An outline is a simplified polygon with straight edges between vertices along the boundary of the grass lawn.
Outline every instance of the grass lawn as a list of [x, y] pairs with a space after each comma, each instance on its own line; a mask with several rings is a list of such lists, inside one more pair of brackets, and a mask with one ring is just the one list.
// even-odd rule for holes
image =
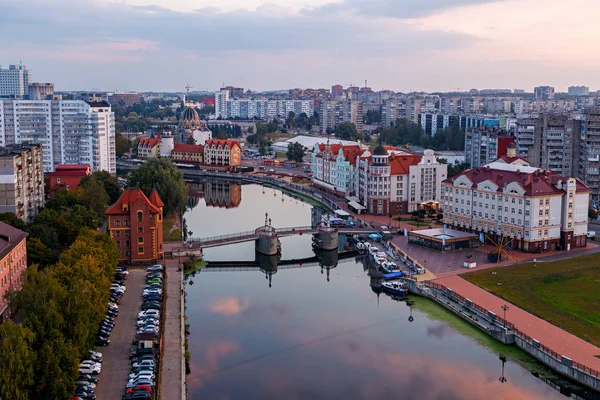
[[534, 264], [530, 263], [484, 270], [462, 275], [467, 280], [505, 299], [595, 345], [600, 347], [600, 253], [560, 261]]
[[181, 231], [179, 227], [175, 227], [177, 220], [177, 216], [168, 216], [163, 219], [163, 240], [166, 242], [174, 242], [181, 241]]

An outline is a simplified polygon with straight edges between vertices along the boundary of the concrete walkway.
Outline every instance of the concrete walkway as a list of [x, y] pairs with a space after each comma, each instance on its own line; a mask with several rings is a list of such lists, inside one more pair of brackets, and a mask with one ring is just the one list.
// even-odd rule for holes
[[498, 317], [503, 317], [504, 312], [500, 307], [505, 304], [509, 306], [506, 316], [506, 320], [513, 324], [516, 328], [559, 354], [570, 358], [600, 372], [600, 359], [595, 356], [600, 356], [600, 348], [595, 346], [516, 306], [496, 296], [457, 276], [435, 279], [434, 282], [445, 286], [485, 308], [494, 312]]
[[166, 272], [167, 276], [165, 292], [166, 296], [164, 309], [165, 313], [164, 325], [162, 332], [162, 346], [160, 380], [160, 396], [161, 400], [185, 400], [185, 371], [183, 350], [184, 338], [182, 330], [183, 302], [182, 291], [183, 275], [182, 271], [178, 271], [178, 260], [166, 260]]
[[105, 347], [99, 347], [95, 349], [103, 354], [102, 372], [99, 377], [96, 393], [98, 400], [111, 399], [120, 399], [125, 391], [131, 367], [129, 356], [136, 333], [136, 323], [141, 304], [141, 297], [145, 281], [145, 269], [129, 268], [130, 273], [126, 283], [126, 290], [119, 305], [119, 314], [116, 319], [115, 326], [110, 337], [111, 343]]

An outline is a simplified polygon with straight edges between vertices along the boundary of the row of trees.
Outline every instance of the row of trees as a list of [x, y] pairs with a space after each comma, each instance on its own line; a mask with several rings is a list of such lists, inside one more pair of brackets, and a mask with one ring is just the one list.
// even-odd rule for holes
[[402, 118], [397, 120], [393, 126], [383, 128], [379, 128], [376, 132], [380, 137], [381, 141], [387, 144], [397, 146], [402, 146], [410, 144], [441, 151], [446, 150], [464, 150], [465, 133], [457, 123], [450, 127], [437, 131], [433, 137], [425, 133], [421, 127], [405, 118]]
[[33, 264], [38, 264], [43, 269], [56, 263], [61, 251], [71, 246], [82, 228], [97, 229], [103, 224], [105, 211], [108, 205], [116, 201], [121, 193], [117, 180], [107, 172], [96, 172], [82, 180], [80, 186], [72, 190], [66, 191], [58, 191], [53, 199], [47, 202], [44, 210], [37, 215], [31, 223], [26, 224], [13, 213], [0, 213], [0, 220], [19, 229], [29, 233], [27, 240], [28, 261]]
[[68, 250], [63, 251], [57, 264], [41, 269], [32, 264], [27, 270], [25, 282], [21, 291], [9, 294], [10, 301], [18, 308], [22, 323], [18, 325], [10, 321], [0, 324], [0, 398], [20, 400], [33, 399], [69, 399], [75, 388], [74, 382], [78, 375], [78, 362], [94, 344], [99, 324], [104, 317], [113, 273], [118, 261], [118, 254], [114, 243], [109, 236], [83, 227]]

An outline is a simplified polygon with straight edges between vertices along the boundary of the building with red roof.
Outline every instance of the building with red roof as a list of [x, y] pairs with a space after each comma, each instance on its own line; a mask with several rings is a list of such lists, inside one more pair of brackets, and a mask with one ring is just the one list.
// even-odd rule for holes
[[207, 165], [216, 166], [223, 166], [232, 167], [241, 165], [241, 147], [237, 140], [225, 139], [209, 139], [204, 144], [204, 148], [203, 163]]
[[589, 200], [590, 189], [580, 179], [565, 177], [551, 171], [524, 165], [521, 159], [510, 156], [479, 168], [471, 169], [444, 181], [443, 201], [444, 223], [463, 230], [484, 234], [489, 240], [497, 243], [503, 237], [507, 237], [512, 247], [531, 252], [541, 252], [557, 250], [568, 250], [586, 246]]
[[357, 159], [363, 152], [359, 144], [353, 145], [331, 144], [328, 142], [316, 144], [313, 149], [311, 157], [312, 157], [311, 168], [313, 175], [313, 183], [329, 191], [345, 195], [350, 195], [356, 190], [356, 182], [355, 167]]
[[161, 154], [161, 137], [155, 138], [144, 138], [139, 140], [138, 149], [138, 157], [142, 159], [146, 159], [150, 158], [159, 157]]
[[50, 198], [54, 197], [56, 191], [63, 190], [70, 190], [79, 186], [81, 179], [91, 174], [92, 170], [91, 166], [86, 164], [61, 164], [56, 166], [55, 171], [48, 173], [50, 188]]
[[119, 200], [107, 209], [108, 226], [109, 234], [114, 241], [118, 249], [120, 262], [130, 264], [149, 264], [157, 262], [163, 258], [163, 204], [155, 188], [148, 197], [138, 188], [129, 188], [124, 191]]
[[203, 164], [204, 147], [203, 145], [187, 144], [180, 143], [175, 146], [171, 152], [171, 157], [174, 162], [178, 163], [182, 163], [198, 165]]

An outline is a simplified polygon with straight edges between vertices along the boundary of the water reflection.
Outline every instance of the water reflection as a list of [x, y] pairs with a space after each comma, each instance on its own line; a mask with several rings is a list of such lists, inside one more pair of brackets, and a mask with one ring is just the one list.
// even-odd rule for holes
[[199, 203], [199, 199], [204, 199], [206, 206], [226, 209], [238, 207], [242, 199], [242, 186], [239, 184], [230, 183], [220, 180], [208, 180], [201, 182], [187, 182], [187, 194], [188, 198], [187, 203], [188, 209], [194, 209]]

